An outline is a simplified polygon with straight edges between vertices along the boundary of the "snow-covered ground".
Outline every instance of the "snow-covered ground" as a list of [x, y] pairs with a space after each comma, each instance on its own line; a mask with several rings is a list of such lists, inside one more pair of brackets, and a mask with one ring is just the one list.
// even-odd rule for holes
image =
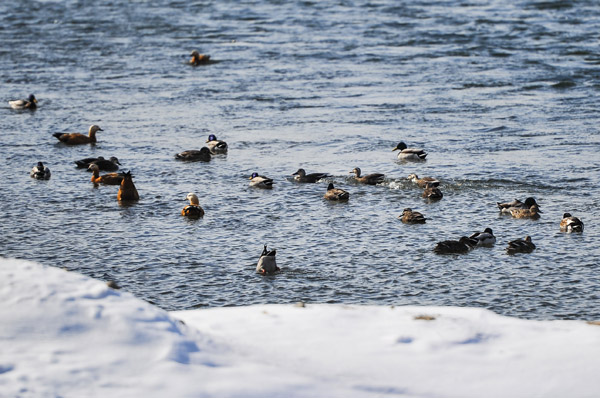
[[24, 261], [0, 259], [0, 397], [388, 397], [600, 397], [600, 327], [581, 321], [531, 321], [500, 316], [482, 309], [447, 307], [413, 307], [318, 305], [265, 305], [246, 307], [206, 309], [168, 313], [124, 292], [112, 290], [105, 283], [73, 273]]

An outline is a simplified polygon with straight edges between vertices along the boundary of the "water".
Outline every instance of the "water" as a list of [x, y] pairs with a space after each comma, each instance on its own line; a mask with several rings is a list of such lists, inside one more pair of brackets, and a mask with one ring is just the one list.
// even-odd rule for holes
[[[123, 2], [95, 1], [0, 3], [0, 73], [3, 105], [0, 109], [1, 202], [0, 249], [3, 256], [29, 259], [79, 272], [103, 280], [116, 280], [124, 289], [167, 310], [266, 303], [337, 303], [447, 305], [484, 307], [502, 314], [535, 319], [596, 319], [600, 317], [598, 228], [600, 187], [600, 141], [597, 102], [600, 73], [600, 8], [595, 1], [432, 1], [393, 1], [283, 2], [279, 1]], [[141, 200], [133, 206], [119, 206], [114, 186], [93, 187], [86, 171], [75, 169], [74, 160], [95, 155], [119, 157], [125, 170], [132, 170]], [[499, 240], [495, 247], [459, 256], [437, 256], [431, 251], [437, 240], [454, 239], [491, 226]], [[321, 199], [328, 183], [296, 184], [289, 175], [299, 168], [333, 174], [331, 181], [352, 193], [348, 204], [328, 203]], [[188, 149], [199, 149], [211, 132], [229, 143], [230, 151], [207, 164], [176, 162], [173, 154]], [[535, 196], [544, 213], [538, 222], [499, 216], [495, 202]], [[53, 132], [86, 132], [90, 123], [102, 126], [96, 146], [66, 147], [56, 143]], [[420, 197], [421, 190], [405, 179], [410, 173], [442, 179], [444, 200], [429, 204]], [[279, 275], [261, 278], [253, 272], [264, 242], [278, 249]], [[391, 149], [401, 140], [430, 152], [426, 163], [399, 163]], [[187, 192], [196, 192], [207, 215], [196, 222], [179, 215]], [[507, 241], [530, 235], [538, 248], [532, 254], [509, 256], [504, 251]], [[379, 186], [356, 185], [348, 172], [358, 165], [364, 173], [385, 172], [386, 182]], [[586, 223], [584, 234], [560, 234], [558, 223], [567, 210]], [[16, 112], [5, 102], [31, 93], [40, 100], [36, 112]], [[406, 226], [396, 218], [406, 206], [422, 212], [430, 219], [424, 226]], [[277, 180], [273, 191], [250, 189], [247, 177], [255, 171]], [[193, 48], [221, 62], [196, 69], [184, 64]], [[34, 181], [28, 171], [41, 159], [54, 173], [50, 181]]]

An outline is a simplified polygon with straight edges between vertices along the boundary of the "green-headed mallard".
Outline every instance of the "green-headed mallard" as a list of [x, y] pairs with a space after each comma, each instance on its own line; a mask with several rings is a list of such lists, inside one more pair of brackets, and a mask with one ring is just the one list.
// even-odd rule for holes
[[218, 140], [214, 134], [210, 134], [206, 142], [209, 149], [212, 154], [223, 154], [227, 153], [228, 149], [228, 146], [226, 142], [221, 140]]
[[476, 232], [469, 237], [471, 239], [475, 239], [477, 242], [477, 246], [492, 246], [496, 243], [496, 238], [493, 234], [493, 232], [491, 228], [487, 228], [482, 232]]
[[403, 160], [408, 160], [419, 161], [426, 160], [427, 153], [423, 149], [417, 148], [408, 148], [404, 142], [400, 142], [396, 147], [392, 149], [392, 151], [399, 150], [398, 159]]
[[270, 178], [263, 176], [259, 175], [258, 173], [254, 172], [249, 179], [251, 180], [249, 184], [252, 187], [267, 189], [269, 189], [273, 188], [274, 181]]
[[11, 107], [11, 108], [20, 110], [24, 109], [35, 110], [37, 107], [37, 100], [33, 94], [30, 94], [28, 98], [28, 99], [13, 100], [9, 101], [8, 102]]

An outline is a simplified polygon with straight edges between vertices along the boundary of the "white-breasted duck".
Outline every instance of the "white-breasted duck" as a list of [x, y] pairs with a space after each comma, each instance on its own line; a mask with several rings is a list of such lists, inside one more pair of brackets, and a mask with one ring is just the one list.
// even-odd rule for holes
[[477, 242], [477, 246], [485, 246], [489, 247], [494, 245], [496, 241], [496, 237], [493, 234], [493, 232], [491, 228], [487, 228], [482, 232], [476, 232], [469, 237], [471, 239], [475, 239]]
[[426, 160], [427, 153], [423, 149], [419, 148], [408, 148], [404, 142], [400, 142], [396, 147], [392, 149], [392, 151], [399, 150], [398, 156], [397, 156], [399, 160], [406, 160], [419, 161]]
[[228, 146], [226, 142], [222, 140], [218, 140], [216, 136], [214, 134], [210, 134], [206, 142], [208, 148], [212, 154], [223, 154], [227, 153], [228, 149]]
[[564, 213], [563, 218], [560, 223], [560, 227], [561, 231], [570, 233], [573, 232], [583, 232], [584, 228], [583, 222], [578, 218], [573, 216], [569, 213]]
[[21, 110], [25, 109], [34, 110], [37, 108], [37, 100], [33, 94], [30, 94], [28, 98], [29, 99], [25, 99], [13, 100], [8, 101], [9, 105], [14, 109]]
[[260, 188], [265, 189], [272, 189], [274, 183], [273, 179], [263, 176], [259, 175], [258, 173], [254, 172], [249, 179], [250, 179], [250, 181], [249, 185], [252, 187]]
[[41, 161], [37, 163], [37, 165], [33, 167], [30, 173], [31, 178], [47, 180], [50, 179], [51, 175], [50, 169], [46, 166]]

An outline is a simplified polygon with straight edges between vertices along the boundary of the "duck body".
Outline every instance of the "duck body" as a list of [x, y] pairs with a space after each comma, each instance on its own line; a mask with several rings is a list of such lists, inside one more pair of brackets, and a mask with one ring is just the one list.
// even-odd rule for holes
[[189, 150], [176, 154], [175, 157], [176, 159], [186, 161], [202, 161], [207, 162], [211, 160], [211, 155], [210, 151], [207, 147], [203, 147], [199, 150]]
[[583, 222], [578, 218], [573, 216], [569, 213], [564, 213], [563, 218], [561, 221], [560, 226], [561, 231], [570, 233], [573, 232], [583, 232], [584, 228]]
[[420, 187], [422, 188], [426, 188], [428, 186], [438, 187], [440, 183], [437, 179], [430, 177], [426, 177], [420, 178], [415, 174], [411, 174], [406, 178], [409, 180], [415, 183]]
[[337, 188], [336, 189], [332, 183], [329, 183], [326, 193], [324, 194], [324, 198], [328, 200], [337, 201], [347, 201], [349, 198], [349, 192], [346, 191], [342, 189]]
[[50, 179], [51, 175], [50, 169], [43, 164], [42, 162], [38, 162], [36, 166], [33, 167], [30, 173], [31, 178], [46, 180]]
[[59, 141], [68, 145], [73, 145], [92, 144], [97, 142], [96, 137], [96, 131], [103, 131], [100, 127], [96, 125], [89, 126], [88, 135], [80, 134], [82, 133], [54, 133], [53, 136], [57, 138]]
[[493, 232], [491, 228], [487, 228], [482, 232], [476, 232], [468, 238], [473, 239], [477, 241], [476, 245], [479, 246], [490, 247], [494, 245], [496, 241], [496, 237], [493, 234]]
[[185, 199], [190, 201], [190, 205], [183, 208], [181, 212], [182, 216], [185, 216], [191, 218], [198, 218], [203, 217], [205, 213], [201, 206], [200, 208], [198, 196], [193, 193], [188, 193]]
[[267, 245], [264, 245], [264, 248], [260, 257], [258, 261], [256, 269], [256, 273], [262, 274], [263, 275], [267, 275], [272, 274], [280, 270], [276, 263], [276, 249], [271, 250], [267, 250]]
[[403, 223], [408, 224], [422, 224], [426, 223], [426, 219], [423, 215], [422, 213], [414, 211], [410, 208], [405, 208], [402, 213], [399, 217]]
[[190, 53], [191, 58], [188, 63], [193, 66], [206, 65], [212, 62], [210, 60], [210, 55], [202, 54], [201, 54], [196, 50], [195, 50]]
[[515, 218], [527, 218], [536, 220], [540, 218], [540, 214], [541, 212], [538, 207], [537, 205], [532, 205], [529, 209], [517, 208], [515, 208], [511, 209], [511, 215]]
[[508, 254], [523, 253], [530, 253], [536, 248], [535, 243], [534, 245], [530, 236], [526, 236], [525, 239], [519, 239], [511, 241], [508, 244], [506, 250]]
[[113, 156], [108, 159], [100, 158], [91, 162], [92, 164], [96, 164], [101, 171], [116, 171], [119, 169], [119, 165], [121, 165], [119, 161], [116, 157]]
[[218, 140], [215, 135], [211, 134], [206, 142], [208, 148], [212, 154], [226, 154], [228, 150], [228, 146], [226, 142], [221, 140]]
[[363, 176], [361, 176], [361, 169], [357, 167], [356, 167], [349, 173], [354, 173], [355, 175], [355, 180], [361, 183], [367, 184], [370, 185], [375, 185], [384, 181], [384, 176], [386, 175], [379, 173], [374, 173]]
[[469, 252], [472, 248], [474, 244], [469, 238], [465, 237], [461, 237], [458, 241], [453, 240], [449, 240], [443, 241], [437, 243], [433, 250], [437, 254], [463, 254]]
[[249, 179], [250, 179], [250, 181], [249, 185], [252, 187], [260, 188], [265, 189], [272, 189], [274, 183], [273, 179], [265, 177], [265, 176], [258, 175], [258, 173], [254, 172]]
[[535, 205], [539, 207], [536, 201], [533, 197], [527, 197], [524, 202], [520, 201], [521, 200], [516, 199], [511, 202], [506, 202], [502, 203], [497, 201], [497, 205], [501, 213], [507, 214], [511, 214], [512, 210], [519, 209], [527, 209], [531, 208], [531, 206]]
[[439, 188], [435, 186], [430, 186], [428, 185], [424, 190], [422, 194], [422, 197], [426, 199], [433, 200], [439, 200], [443, 198], [443, 194]]
[[124, 174], [120, 173], [109, 173], [102, 175], [99, 174], [99, 169], [97, 165], [93, 163], [91, 163], [88, 169], [92, 171], [91, 183], [92, 182], [97, 185], [99, 184], [108, 185], [121, 185], [124, 178]]
[[135, 201], [139, 200], [139, 194], [132, 180], [133, 176], [132, 176], [130, 171], [123, 174], [123, 179], [120, 186], [117, 196], [118, 201]]
[[306, 174], [305, 170], [301, 168], [291, 175], [295, 176], [294, 179], [295, 181], [305, 183], [316, 183], [317, 181], [322, 179], [328, 177], [328, 173], [316, 173]]
[[30, 110], [35, 110], [37, 107], [37, 100], [33, 94], [30, 94], [28, 98], [28, 99], [13, 100], [9, 101], [8, 102], [11, 107], [11, 108], [19, 110], [29, 109]]
[[408, 148], [404, 142], [400, 142], [396, 147], [391, 150], [393, 151], [398, 150], [400, 151], [397, 156], [399, 160], [420, 161], [426, 160], [427, 153], [423, 149], [419, 148]]

